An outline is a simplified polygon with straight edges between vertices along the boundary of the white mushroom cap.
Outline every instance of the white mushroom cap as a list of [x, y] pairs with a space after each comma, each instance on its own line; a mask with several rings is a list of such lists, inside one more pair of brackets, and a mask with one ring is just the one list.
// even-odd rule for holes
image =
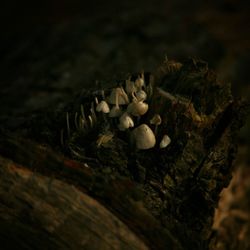
[[140, 102], [134, 100], [133, 102], [129, 104], [127, 108], [127, 112], [133, 115], [134, 116], [141, 116], [145, 114], [148, 110], [148, 104], [141, 101], [138, 101]]
[[160, 143], [160, 148], [164, 148], [168, 146], [171, 142], [171, 140], [169, 136], [168, 135], [164, 135]]
[[143, 101], [147, 99], [147, 95], [145, 91], [141, 90], [140, 90], [138, 91], [137, 91], [135, 95], [138, 101]]
[[160, 115], [159, 114], [155, 114], [151, 120], [150, 119], [150, 124], [159, 125], [161, 124], [162, 120]]
[[135, 85], [138, 90], [142, 89], [142, 88], [145, 84], [145, 82], [143, 78], [142, 77], [138, 77], [135, 82]]
[[132, 132], [133, 139], [135, 140], [136, 147], [139, 149], [149, 149], [155, 146], [156, 141], [155, 136], [153, 132], [149, 127], [149, 126], [145, 124], [141, 124], [139, 127], [135, 128]]
[[97, 112], [109, 113], [110, 111], [109, 105], [108, 105], [106, 101], [101, 101], [101, 102], [97, 104], [96, 109]]
[[133, 120], [130, 115], [126, 112], [120, 117], [119, 122], [120, 120], [120, 122], [118, 126], [119, 129], [123, 131], [124, 130], [129, 128], [130, 127], [134, 127], [134, 124]]
[[[114, 104], [123, 105], [128, 104], [129, 100], [128, 101], [128, 97], [124, 90], [121, 88], [114, 88], [111, 92], [110, 96], [107, 99], [110, 104]], [[119, 101], [118, 102], [118, 103], [115, 102]], [[117, 96], [118, 94], [118, 98]]]
[[120, 106], [113, 106], [110, 111], [109, 113], [109, 117], [111, 117], [112, 118], [121, 116], [122, 112], [122, 110], [118, 107]]

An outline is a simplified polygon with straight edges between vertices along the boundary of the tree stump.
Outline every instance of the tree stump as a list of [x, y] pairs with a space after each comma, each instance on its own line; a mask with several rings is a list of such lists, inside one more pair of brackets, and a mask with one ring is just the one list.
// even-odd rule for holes
[[[217, 205], [220, 192], [230, 182], [232, 165], [237, 148], [236, 135], [243, 122], [246, 111], [246, 104], [233, 99], [229, 84], [218, 83], [215, 73], [208, 69], [207, 65], [204, 61], [190, 59], [182, 63], [166, 61], [152, 74], [145, 73], [145, 80], [147, 87], [152, 86], [152, 95], [148, 101], [149, 111], [136, 122], [136, 126], [146, 122], [154, 131], [155, 127], [149, 123], [155, 113], [162, 117], [162, 123], [157, 130], [155, 147], [145, 150], [136, 149], [130, 139], [131, 131], [122, 132], [117, 129], [117, 120], [111, 120], [104, 114], [93, 114], [95, 107], [93, 103], [94, 97], [102, 98], [110, 93], [110, 89], [82, 92], [61, 110], [48, 109], [35, 114], [13, 132], [3, 129], [0, 140], [0, 180], [0, 238], [6, 249], [42, 249], [46, 248], [59, 249], [205, 249], [213, 248], [210, 243], [213, 238], [212, 225], [214, 210]], [[170, 135], [171, 143], [165, 148], [158, 147], [164, 134]], [[94, 124], [88, 121], [86, 128], [81, 122], [84, 116], [95, 118]], [[126, 79], [120, 79], [119, 85], [124, 86]], [[137, 74], [130, 76], [131, 81], [136, 81]]]

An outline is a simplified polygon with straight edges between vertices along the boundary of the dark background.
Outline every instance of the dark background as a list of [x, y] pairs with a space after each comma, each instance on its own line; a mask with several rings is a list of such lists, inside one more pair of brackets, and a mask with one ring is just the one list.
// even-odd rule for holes
[[249, 57], [249, 22], [248, 1], [225, 0], [211, 1], [184, 0], [170, 1], [165, 0], [145, 1], [103, 1], [99, 0], [87, 1], [46, 0], [39, 3], [35, 1], [17, 1], [12, 0], [4, 2], [0, 8], [1, 37], [0, 44], [1, 97], [5, 105], [1, 105], [0, 112], [4, 114], [15, 111], [26, 112], [51, 103], [57, 104], [61, 93], [65, 99], [78, 89], [91, 84], [97, 80], [104, 80], [118, 73], [136, 72], [142, 69], [152, 71], [167, 55], [169, 59], [181, 60], [190, 57], [196, 57], [206, 60], [211, 68], [217, 71], [221, 79], [232, 82], [235, 94], [249, 92], [249, 76], [248, 71]]
[[[250, 76], [249, 72], [250, 58], [249, 0], [220, 0], [202, 1], [194, 0], [186, 1], [182, 0], [126, 1], [104, 1], [98, 0], [86, 1], [74, 0], [68, 1], [64, 0], [26, 1], [9, 0], [0, 3], [0, 126], [14, 127], [35, 111], [48, 106], [52, 109], [62, 106], [83, 88], [95, 86], [97, 82], [102, 85], [114, 83], [116, 78], [123, 77], [129, 72], [152, 71], [163, 61], [166, 56], [170, 59], [183, 60], [189, 57], [200, 58], [208, 62], [210, 68], [214, 69], [218, 74], [219, 80], [232, 82], [233, 95], [250, 100]], [[235, 169], [244, 169], [244, 181], [250, 183], [249, 157], [250, 153], [250, 118], [241, 132], [239, 140], [240, 144], [239, 153]], [[235, 184], [238, 190], [250, 190], [249, 183], [241, 187], [243, 181], [238, 180]], [[236, 222], [233, 220], [225, 227], [232, 232]], [[244, 195], [238, 201], [239, 209], [244, 210], [240, 204], [247, 199]]]

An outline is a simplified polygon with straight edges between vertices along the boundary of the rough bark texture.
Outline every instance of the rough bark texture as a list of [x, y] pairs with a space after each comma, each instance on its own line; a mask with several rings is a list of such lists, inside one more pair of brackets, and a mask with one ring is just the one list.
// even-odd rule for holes
[[[58, 202], [52, 201], [59, 199], [65, 204], [66, 198], [57, 192], [63, 192], [59, 187], [56, 193], [51, 194], [49, 186], [58, 179], [61, 179], [60, 185], [67, 187], [72, 185], [78, 188], [78, 196], [82, 192], [88, 193], [104, 204], [110, 211], [116, 215], [150, 247], [150, 249], [163, 249], [167, 247], [171, 249], [182, 249], [176, 239], [166, 229], [162, 228], [160, 224], [144, 207], [141, 201], [141, 191], [136, 188], [135, 184], [126, 179], [108, 181], [103, 175], [94, 172], [83, 164], [75, 162], [55, 153], [47, 147], [45, 148], [23, 139], [19, 140], [9, 135], [5, 136], [2, 133], [0, 147], [1, 154], [12, 158], [14, 162], [1, 157], [1, 184], [3, 187], [3, 192], [1, 192], [1, 219], [5, 222], [1, 228], [1, 236], [4, 241], [5, 237], [7, 229], [9, 235], [13, 236], [13, 242], [6, 241], [6, 249], [22, 247], [18, 249], [34, 249], [34, 244], [39, 244], [44, 233], [47, 232], [47, 225], [53, 225], [55, 220], [60, 220], [59, 224], [63, 227], [63, 221], [67, 216], [67, 212]], [[73, 217], [68, 227], [72, 227], [69, 232], [74, 229], [78, 234], [86, 232], [88, 238], [89, 237], [87, 231], [90, 230], [90, 235], [95, 234], [104, 230], [109, 230], [110, 222], [107, 225], [97, 222], [90, 227], [96, 226], [98, 229], [89, 230], [90, 224], [85, 221], [81, 224], [78, 217]], [[46, 185], [47, 182], [48, 195], [50, 196], [48, 201], [45, 195], [40, 201], [46, 203], [53, 202], [52, 210], [58, 211], [62, 211], [61, 215], [51, 214], [46, 216], [47, 213], [37, 206], [32, 205], [37, 196], [41, 185]], [[12, 180], [16, 175], [17, 168], [22, 173], [29, 173], [30, 179], [34, 181], [33, 185], [38, 186], [28, 190], [25, 184], [12, 191], [12, 183], [17, 181]], [[115, 234], [112, 237], [104, 232], [96, 240], [98, 245], [107, 244], [107, 249], [113, 249], [113, 244], [108, 245], [110, 240], [119, 243], [119, 247], [114, 249], [123, 249], [123, 244], [121, 237]], [[43, 246], [60, 249], [62, 243], [56, 231], [50, 232], [51, 242], [45, 242]], [[66, 249], [79, 249], [82, 243], [76, 234], [68, 236], [69, 244], [63, 247]], [[95, 206], [83, 201], [78, 201], [82, 203], [78, 207], [80, 214], [87, 209], [85, 206], [94, 210], [96, 215], [99, 204]], [[131, 247], [138, 245], [147, 249], [144, 244], [135, 237], [133, 239], [133, 233], [126, 228], [128, 237], [130, 233], [133, 240], [129, 243]], [[18, 197], [27, 192], [31, 192], [18, 204], [17, 210], [10, 214], [9, 209], [15, 207], [15, 203], [19, 202]], [[32, 246], [24, 239], [29, 237], [30, 231], [34, 230], [37, 232], [32, 239]], [[94, 247], [94, 239], [92, 239], [90, 244], [84, 246], [84, 249], [100, 249]], [[17, 233], [22, 233], [23, 244], [19, 247], [18, 242], [19, 238], [14, 236]], [[20, 182], [30, 183], [25, 175], [19, 174]], [[39, 222], [39, 226], [32, 220], [27, 220], [27, 213], [31, 218], [36, 217]], [[117, 220], [114, 215], [108, 214], [107, 220]], [[113, 224], [113, 231], [119, 230], [119, 223]], [[72, 207], [75, 199], [72, 198], [67, 206]], [[74, 248], [70, 243], [74, 241], [78, 244], [78, 248]], [[15, 220], [20, 227], [12, 226]], [[36, 180], [37, 173], [43, 174]], [[11, 195], [14, 190], [16, 195]], [[14, 158], [12, 153], [14, 150], [15, 153]], [[100, 215], [99, 221], [103, 220]], [[17, 216], [14, 212], [19, 212]], [[41, 212], [41, 216], [36, 214]], [[102, 229], [105, 225], [106, 229]], [[64, 232], [66, 234], [69, 229]]]
[[3, 158], [0, 158], [0, 176], [1, 181], [0, 190], [1, 203], [0, 210], [0, 236], [2, 249], [43, 249], [145, 249], [149, 248], [129, 230], [127, 226], [113, 215], [99, 203], [71, 185], [61, 181], [35, 173], [23, 167]]

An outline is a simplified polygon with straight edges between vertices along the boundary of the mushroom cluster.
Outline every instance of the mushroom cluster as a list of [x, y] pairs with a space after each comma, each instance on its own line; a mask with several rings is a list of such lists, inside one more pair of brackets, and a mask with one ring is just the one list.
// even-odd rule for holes
[[[145, 115], [149, 108], [147, 101], [151, 98], [152, 94], [152, 87], [151, 80], [148, 85], [145, 82], [144, 73], [141, 73], [135, 81], [131, 81], [131, 77], [125, 81], [125, 91], [122, 85], [112, 89], [108, 97], [106, 99], [103, 93], [103, 100], [99, 103], [96, 97], [96, 111], [101, 112], [105, 115], [107, 115], [109, 119], [116, 119], [117, 123], [117, 127], [120, 131], [124, 131], [133, 128], [131, 134], [137, 148], [140, 149], [149, 149], [155, 146], [156, 142], [157, 128], [161, 123], [161, 118], [159, 114], [154, 115], [154, 117], [150, 121], [150, 125], [155, 126], [154, 133], [151, 129], [146, 123], [138, 124], [141, 116]], [[161, 149], [168, 146], [171, 140], [167, 135], [164, 135], [159, 145]], [[137, 123], [134, 120], [136, 119]]]
[[[137, 149], [149, 149], [154, 147], [156, 143], [156, 136], [158, 139], [158, 128], [161, 124], [162, 120], [159, 114], [155, 114], [150, 120], [148, 125], [144, 123], [140, 123], [141, 117], [145, 115], [149, 108], [149, 102], [153, 94], [152, 85], [152, 76], [150, 76], [148, 85], [145, 81], [144, 73], [141, 73], [134, 82], [131, 78], [127, 79], [124, 84], [111, 89], [106, 98], [103, 89], [100, 94], [98, 94], [99, 97], [95, 96], [94, 100], [91, 104], [90, 110], [86, 116], [85, 114], [83, 105], [81, 105], [81, 111], [79, 115], [76, 111], [74, 118], [74, 122], [76, 129], [84, 133], [85, 134], [97, 124], [98, 118], [95, 112], [102, 114], [104, 120], [110, 122], [115, 131], [116, 130], [124, 132], [128, 130]], [[171, 141], [169, 137], [165, 134], [159, 144], [160, 149], [168, 146]], [[71, 135], [71, 127], [69, 119], [69, 115], [67, 112], [66, 117], [66, 121], [68, 138], [70, 139]], [[113, 138], [109, 136], [104, 140], [102, 135], [98, 140], [98, 145], [101, 145], [108, 138]], [[63, 136], [63, 129], [61, 132], [61, 145], [64, 141]], [[150, 127], [150, 126], [154, 128], [154, 133]], [[101, 96], [102, 100], [98, 100]]]

